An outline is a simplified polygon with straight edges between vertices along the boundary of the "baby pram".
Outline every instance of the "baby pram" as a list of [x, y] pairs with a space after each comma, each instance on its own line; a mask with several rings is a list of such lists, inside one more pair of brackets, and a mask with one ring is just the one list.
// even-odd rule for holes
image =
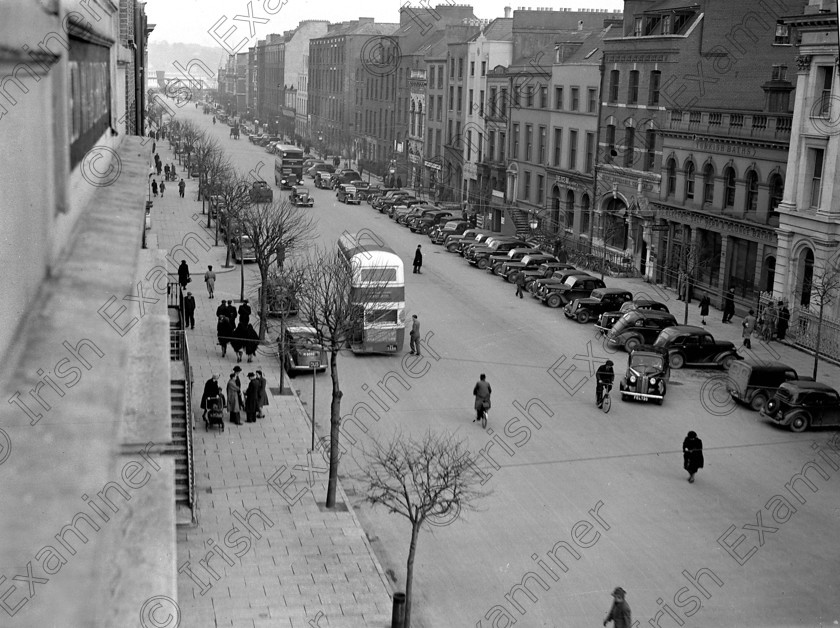
[[220, 396], [208, 397], [206, 401], [207, 414], [206, 429], [208, 431], [213, 427], [219, 427], [222, 432], [224, 431], [224, 398]]

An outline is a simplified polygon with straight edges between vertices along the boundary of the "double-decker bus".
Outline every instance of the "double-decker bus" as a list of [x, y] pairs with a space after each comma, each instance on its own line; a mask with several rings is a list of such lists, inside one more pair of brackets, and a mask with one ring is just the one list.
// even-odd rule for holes
[[303, 182], [303, 150], [293, 145], [286, 145], [280, 144], [275, 147], [275, 184], [282, 189], [289, 189], [293, 186]]
[[397, 353], [403, 350], [405, 331], [405, 306], [404, 269], [402, 260], [393, 250], [383, 244], [381, 240], [369, 232], [361, 231], [357, 235], [343, 234], [338, 242], [338, 250], [353, 270], [350, 294], [351, 303], [358, 306], [359, 317], [354, 323], [350, 341], [350, 348], [355, 353]]

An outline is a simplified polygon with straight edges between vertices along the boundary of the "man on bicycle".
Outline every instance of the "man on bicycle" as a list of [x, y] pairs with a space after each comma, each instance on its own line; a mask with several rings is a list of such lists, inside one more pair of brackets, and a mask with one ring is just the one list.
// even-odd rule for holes
[[596, 403], [598, 408], [602, 408], [604, 389], [606, 388], [611, 389], [614, 379], [613, 361], [607, 360], [604, 364], [599, 367], [596, 372]]
[[476, 411], [476, 417], [472, 422], [481, 421], [486, 415], [486, 410], [490, 408], [490, 398], [492, 390], [490, 384], [486, 380], [486, 376], [482, 373], [480, 376], [480, 380], [475, 384], [473, 393], [475, 397], [475, 402], [474, 406]]

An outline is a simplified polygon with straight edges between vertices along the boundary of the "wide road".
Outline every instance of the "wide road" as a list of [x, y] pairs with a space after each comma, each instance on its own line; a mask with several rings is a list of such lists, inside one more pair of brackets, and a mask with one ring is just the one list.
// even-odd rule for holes
[[[836, 537], [840, 516], [840, 454], [828, 446], [836, 434], [825, 431], [799, 435], [764, 423], [756, 413], [727, 403], [713, 372], [675, 371], [664, 406], [615, 401], [609, 416], [594, 408], [593, 369], [608, 356], [589, 326], [579, 325], [530, 298], [515, 299], [513, 286], [481, 271], [364, 205], [337, 204], [333, 192], [314, 190], [320, 243], [332, 245], [343, 231], [373, 230], [403, 257], [406, 268], [407, 318], [416, 313], [428, 343], [421, 361], [402, 356], [340, 356], [343, 432], [342, 481], [382, 563], [403, 590], [410, 527], [404, 519], [365, 504], [365, 487], [355, 478], [367, 438], [385, 442], [396, 433], [452, 432], [465, 440], [485, 473], [487, 497], [448, 525], [426, 525], [420, 536], [414, 574], [414, 625], [432, 628], [455, 626], [595, 626], [604, 619], [614, 586], [626, 588], [634, 619], [642, 625], [787, 627], [837, 625], [840, 547]], [[188, 108], [183, 114], [218, 132], [235, 165], [245, 173], [255, 168], [272, 184], [272, 157], [243, 139], [227, 140], [227, 128]], [[682, 468], [681, 442], [690, 429], [704, 440], [706, 465], [692, 486]], [[493, 407], [486, 432], [472, 422], [472, 387], [482, 371], [493, 386]], [[320, 434], [328, 433], [329, 375], [318, 375], [316, 411]], [[807, 374], [810, 359], [785, 347], [783, 357]], [[425, 252], [422, 276], [409, 272], [417, 243]], [[652, 288], [637, 280], [608, 280], [608, 284], [653, 293]], [[298, 377], [293, 384], [309, 407], [311, 377]], [[618, 376], [623, 372], [626, 354], [613, 355]], [[836, 368], [823, 367], [826, 381], [838, 381]], [[804, 480], [796, 478], [808, 461], [815, 461]], [[671, 302], [672, 309], [681, 319], [682, 303]], [[725, 328], [731, 340], [738, 334], [734, 326]], [[760, 347], [760, 359], [772, 357]]]

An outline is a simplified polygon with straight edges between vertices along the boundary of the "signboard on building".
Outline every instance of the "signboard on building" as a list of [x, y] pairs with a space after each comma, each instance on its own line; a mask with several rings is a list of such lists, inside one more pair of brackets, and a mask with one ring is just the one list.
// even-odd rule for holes
[[442, 166], [441, 165], [427, 160], [423, 162], [426, 167], [436, 171], [440, 171], [442, 170]]
[[711, 152], [723, 154], [747, 157], [752, 158], [756, 156], [756, 150], [752, 147], [727, 143], [711, 139], [699, 137], [695, 136], [695, 144], [698, 149], [705, 152]]
[[415, 154], [409, 154], [409, 161], [415, 164], [420, 164], [421, 161], [419, 156]]

